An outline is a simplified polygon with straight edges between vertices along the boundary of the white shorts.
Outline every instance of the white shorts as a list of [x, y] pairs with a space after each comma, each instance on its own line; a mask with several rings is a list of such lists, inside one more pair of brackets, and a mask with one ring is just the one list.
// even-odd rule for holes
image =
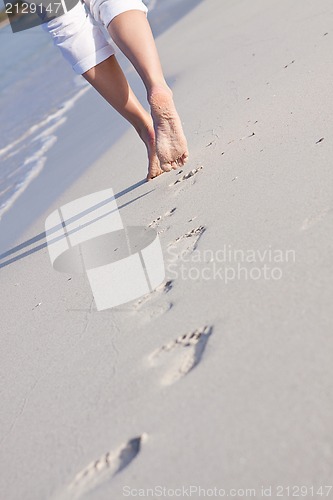
[[50, 33], [56, 46], [58, 46], [66, 60], [70, 63], [74, 71], [79, 74], [82, 74], [103, 61], [115, 53], [115, 48], [107, 39], [100, 24], [102, 24], [106, 29], [109, 24], [117, 15], [130, 10], [139, 10], [147, 13], [148, 9], [141, 0], [84, 0], [85, 4], [80, 0], [76, 6], [65, 14], [54, 19], [42, 25], [44, 30]]

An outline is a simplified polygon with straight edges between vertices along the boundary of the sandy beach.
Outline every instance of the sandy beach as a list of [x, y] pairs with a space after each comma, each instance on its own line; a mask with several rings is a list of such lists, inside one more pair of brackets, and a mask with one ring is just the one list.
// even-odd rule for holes
[[[333, 218], [332, 66], [333, 10], [330, 0], [252, 0], [205, 0], [156, 38], [159, 52], [181, 116], [189, 144], [190, 160], [182, 170], [166, 173], [151, 182], [144, 182], [147, 169], [145, 148], [95, 91], [87, 90], [67, 114], [42, 171], [1, 218], [1, 316], [0, 497], [7, 500], [160, 498], [282, 497], [333, 498], [332, 476], [333, 456], [332, 422], [333, 272], [332, 247]], [[58, 273], [52, 268], [45, 238], [45, 219], [56, 209], [76, 199], [112, 187], [124, 226], [153, 227], [159, 234], [166, 271], [165, 280], [153, 293], [116, 307], [98, 312], [86, 274]], [[145, 90], [129, 66], [126, 72], [141, 101]]]

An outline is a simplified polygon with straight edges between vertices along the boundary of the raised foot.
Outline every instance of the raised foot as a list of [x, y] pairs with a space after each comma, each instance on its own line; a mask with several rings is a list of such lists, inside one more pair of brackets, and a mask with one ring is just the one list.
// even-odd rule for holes
[[156, 149], [160, 164], [161, 169], [168, 172], [172, 169], [177, 169], [185, 164], [189, 156], [187, 144], [180, 119], [174, 104], [171, 90], [166, 87], [161, 86], [153, 89], [148, 97], [156, 135]]
[[142, 127], [138, 129], [139, 135], [145, 144], [147, 149], [148, 157], [148, 168], [147, 181], [151, 180], [163, 173], [163, 171], [160, 166], [160, 162], [157, 155], [156, 148], [155, 132], [152, 123], [146, 124]]

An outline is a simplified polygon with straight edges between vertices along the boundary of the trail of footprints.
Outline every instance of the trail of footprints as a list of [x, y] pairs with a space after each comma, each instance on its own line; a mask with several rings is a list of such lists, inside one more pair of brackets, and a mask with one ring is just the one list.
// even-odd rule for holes
[[[134, 312], [139, 314], [145, 304], [149, 304], [149, 311], [143, 310], [142, 319], [146, 322], [160, 316], [168, 311], [173, 307], [173, 303], [169, 301], [163, 303], [159, 300], [161, 296], [166, 294], [173, 288], [173, 280], [169, 280], [156, 289], [152, 292], [147, 294], [139, 299], [134, 304]], [[179, 237], [169, 245], [170, 251], [177, 259], [186, 254], [193, 252], [196, 248], [199, 240], [205, 231], [207, 229], [203, 226], [198, 226]]]
[[[145, 433], [140, 436], [133, 438], [113, 451], [109, 451], [96, 460], [92, 462], [76, 474], [72, 482], [63, 490], [61, 494], [53, 498], [56, 500], [78, 500], [111, 479], [124, 469], [130, 465], [140, 452], [142, 444], [147, 440], [148, 436]], [[160, 381], [161, 385], [170, 385], [176, 382], [185, 376], [198, 365], [201, 360], [210, 336], [213, 330], [212, 326], [206, 326], [185, 334], [166, 344], [152, 353], [149, 357], [149, 363], [152, 368], [159, 367], [165, 369]]]
[[[148, 358], [149, 366], [153, 369], [160, 369], [162, 372], [160, 380], [161, 385], [171, 385], [185, 376], [200, 363], [208, 341], [213, 330], [213, 326], [206, 326], [185, 334], [155, 350]], [[116, 449], [105, 454], [91, 463], [77, 474], [74, 479], [60, 495], [56, 496], [56, 500], [77, 500], [112, 478], [132, 463], [140, 452], [142, 445], [147, 438], [147, 434], [143, 434], [130, 440]], [[206, 228], [202, 226], [198, 226], [176, 239], [172, 244], [176, 247], [178, 252], [189, 252], [195, 249], [199, 240]], [[145, 304], [166, 294], [172, 290], [174, 281], [170, 280], [164, 283], [153, 292], [139, 299], [134, 305], [134, 309], [137, 313]], [[167, 218], [173, 215], [176, 210], [176, 206], [150, 223], [148, 227], [157, 228]], [[196, 175], [203, 168], [202, 166], [192, 170], [175, 181], [171, 186], [182, 182]], [[167, 306], [167, 310], [172, 307], [171, 301]]]
[[[168, 292], [172, 286], [172, 282], [170, 281], [140, 299], [134, 304], [134, 312], [137, 313], [141, 311], [143, 306], [147, 303], [149, 303], [149, 311], [145, 311], [141, 318], [137, 317], [140, 322], [142, 320], [146, 322], [160, 316], [170, 310], [173, 305], [171, 302], [167, 303], [161, 303], [161, 301], [157, 301], [161, 294]], [[189, 231], [177, 238], [173, 242], [169, 244], [169, 248], [172, 247], [172, 252], [178, 260], [185, 253], [189, 253], [195, 250], [199, 240], [206, 228], [203, 226], [199, 226]], [[159, 216], [147, 226], [154, 229], [160, 234], [166, 231], [171, 227], [167, 225], [168, 219], [174, 215], [178, 207], [173, 207], [162, 215]], [[204, 166], [200, 166], [184, 174], [175, 181], [171, 186], [182, 182], [195, 176]], [[193, 217], [187, 222], [191, 222], [197, 217]]]
[[[113, 451], [109, 451], [96, 460], [92, 462], [76, 474], [72, 482], [63, 490], [61, 494], [54, 497], [54, 500], [77, 500], [111, 479], [124, 469], [129, 466], [138, 455], [142, 445], [149, 438], [145, 433], [140, 436], [133, 438]], [[210, 336], [213, 330], [212, 326], [206, 326], [185, 334], [166, 344], [152, 353], [149, 357], [149, 363], [152, 368], [159, 367], [165, 369], [160, 381], [161, 385], [170, 385], [178, 381], [196, 367], [201, 360]]]
[[[168, 368], [162, 378], [161, 383], [165, 385], [170, 385], [178, 380], [188, 373], [200, 362], [207, 343], [212, 331], [212, 326], [205, 326], [182, 336], [156, 350], [150, 355], [149, 360], [151, 366], [158, 366], [167, 364]], [[183, 234], [174, 241], [169, 244], [174, 247], [179, 257], [182, 254], [191, 252], [195, 250], [199, 240], [205, 231], [205, 227], [201, 225]], [[160, 287], [154, 292], [140, 299], [136, 304], [136, 310], [149, 300], [153, 299], [156, 294], [167, 293], [173, 288], [173, 281], [168, 281]], [[196, 176], [204, 167], [200, 166], [184, 174], [171, 184], [170, 187], [174, 186]], [[157, 227], [165, 218], [169, 217], [175, 213], [176, 207], [156, 219], [150, 223], [149, 227]], [[195, 220], [192, 217], [191, 221]]]

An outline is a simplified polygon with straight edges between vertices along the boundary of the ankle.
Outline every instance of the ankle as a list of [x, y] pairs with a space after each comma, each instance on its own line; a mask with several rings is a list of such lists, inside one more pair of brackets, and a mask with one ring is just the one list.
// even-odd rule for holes
[[139, 127], [135, 127], [138, 134], [142, 141], [147, 145], [151, 145], [155, 143], [155, 133], [154, 128], [152, 123], [141, 123]]
[[155, 95], [162, 94], [166, 95], [167, 93], [170, 97], [174, 97], [172, 91], [168, 85], [164, 82], [159, 82], [151, 85], [148, 90], [147, 93], [148, 102], [150, 103], [152, 99]]

